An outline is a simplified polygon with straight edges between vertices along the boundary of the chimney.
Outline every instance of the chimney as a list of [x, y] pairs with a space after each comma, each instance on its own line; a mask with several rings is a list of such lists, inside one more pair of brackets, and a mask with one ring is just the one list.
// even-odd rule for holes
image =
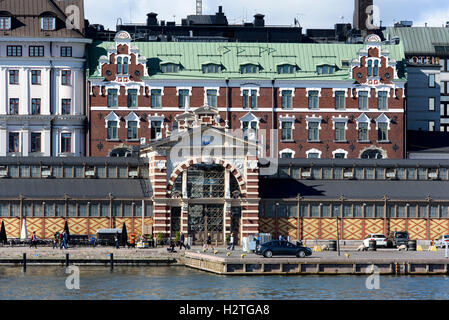
[[368, 18], [367, 9], [368, 7], [373, 5], [373, 0], [355, 0], [353, 25], [355, 29], [363, 31], [367, 31], [367, 23], [366, 23]]
[[256, 14], [255, 16], [254, 14], [254, 26], [257, 27], [263, 27], [265, 26], [264, 15], [260, 14]]
[[157, 16], [159, 14], [152, 12], [147, 14], [147, 26], [156, 26], [158, 25]]
[[223, 7], [221, 6], [218, 7], [218, 13], [217, 11], [216, 15], [224, 15], [223, 11]]

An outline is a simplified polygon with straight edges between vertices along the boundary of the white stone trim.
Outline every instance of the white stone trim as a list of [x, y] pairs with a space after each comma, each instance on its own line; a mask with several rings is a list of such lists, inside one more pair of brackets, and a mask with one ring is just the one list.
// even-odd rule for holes
[[390, 127], [391, 119], [387, 117], [383, 112], [377, 119], [376, 117], [376, 130], [378, 130], [378, 123], [387, 123], [388, 125], [388, 130], [390, 130]]
[[249, 87], [241, 86], [240, 89], [240, 96], [244, 97], [243, 96], [243, 91], [245, 90], [249, 90], [249, 91], [253, 90], [257, 91], [257, 92], [256, 96], [259, 97], [260, 95], [260, 87]]
[[176, 95], [179, 96], [179, 91], [182, 90], [189, 90], [189, 96], [192, 96], [192, 87], [183, 87], [179, 86], [181, 87], [176, 87], [176, 93], [177, 91]]
[[364, 113], [362, 113], [356, 120], [357, 125], [356, 126], [357, 131], [359, 128], [359, 123], [368, 123], [368, 130], [371, 130], [371, 125], [370, 127], [371, 119]]
[[321, 158], [322, 153], [323, 152], [315, 148], [314, 148], [312, 149], [311, 149], [307, 151], [306, 150], [307, 159], [310, 153], [317, 153], [319, 154], [319, 158]]
[[125, 118], [126, 124], [126, 128], [128, 128], [128, 122], [131, 121], [137, 121], [137, 128], [140, 128], [140, 120], [139, 116], [137, 116], [134, 112], [130, 112]]
[[335, 158], [335, 154], [338, 153], [343, 153], [345, 154], [345, 158], [349, 157], [348, 156], [348, 151], [347, 151], [343, 149], [336, 149], [336, 150], [332, 152], [333, 158]]
[[283, 90], [284, 91], [291, 91], [292, 93], [292, 97], [295, 97], [295, 92], [296, 88], [279, 88], [279, 96], [282, 97]]
[[280, 158], [282, 158], [282, 155], [285, 153], [290, 153], [292, 154], [292, 158], [294, 158], [296, 153], [294, 150], [287, 148], [285, 149], [284, 149], [280, 151], [279, 152]]
[[120, 128], [120, 117], [112, 111], [104, 118], [105, 120], [105, 128], [108, 128], [108, 122], [111, 121], [117, 121], [117, 128]]
[[296, 129], [295, 128], [295, 123], [296, 119], [295, 116], [289, 116], [289, 114], [285, 115], [287, 116], [279, 116], [279, 123], [281, 130], [282, 128], [282, 123], [285, 122], [291, 122], [292, 124], [292, 130]]
[[318, 97], [322, 97], [322, 88], [306, 88], [306, 97], [309, 97], [309, 91], [318, 91]]
[[309, 127], [309, 122], [319, 122], [319, 126], [318, 129], [321, 130], [322, 117], [320, 116], [318, 117], [314, 115], [316, 114], [311, 115], [313, 116], [306, 116], [306, 121], [307, 123], [306, 128], [308, 131]]
[[345, 98], [348, 98], [348, 92], [350, 88], [332, 88], [333, 93], [332, 97], [335, 97], [336, 95], [336, 93], [337, 91], [341, 91], [345, 92]]
[[348, 126], [347, 126], [349, 118], [347, 116], [343, 117], [342, 118], [341, 114], [337, 117], [332, 116], [333, 126], [333, 130], [335, 130], [335, 122], [344, 122], [345, 124], [345, 130], [349, 129], [348, 128]]

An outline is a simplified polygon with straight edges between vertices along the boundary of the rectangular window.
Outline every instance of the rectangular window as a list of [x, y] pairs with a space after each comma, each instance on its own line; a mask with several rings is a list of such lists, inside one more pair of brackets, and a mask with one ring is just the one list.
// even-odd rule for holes
[[384, 217], [384, 205], [378, 204], [376, 205], [375, 206], [375, 217], [378, 218]]
[[108, 121], [107, 139], [110, 140], [114, 140], [118, 139], [118, 125], [117, 121]]
[[32, 70], [31, 73], [31, 81], [32, 85], [40, 85], [41, 83], [41, 71], [39, 70]]
[[10, 132], [9, 135], [9, 152], [14, 153], [20, 152], [20, 143], [19, 139], [20, 135], [18, 132]]
[[72, 152], [71, 145], [71, 133], [62, 133], [61, 136], [61, 152], [64, 153], [70, 153]]
[[365, 206], [365, 217], [373, 217], [374, 215], [373, 205], [371, 204], [369, 204]]
[[113, 203], [112, 206], [112, 216], [115, 217], [120, 217], [121, 215], [121, 207], [120, 203]]
[[109, 203], [101, 203], [100, 206], [100, 216], [104, 217], [108, 217], [110, 215], [109, 210]]
[[10, 30], [11, 28], [11, 17], [0, 17], [0, 30], [4, 31], [6, 30]]
[[10, 70], [9, 73], [9, 84], [14, 85], [20, 84], [19, 83], [19, 71], [17, 70]]
[[130, 108], [139, 106], [138, 105], [138, 93], [137, 89], [129, 89], [128, 92], [128, 107]]
[[41, 111], [41, 99], [31, 99], [31, 114], [34, 115], [39, 115]]
[[309, 91], [308, 94], [308, 108], [311, 109], [318, 109], [319, 107], [319, 91], [317, 91], [313, 90], [315, 91]]
[[63, 177], [66, 178], [73, 178], [73, 166], [64, 166], [63, 169]]
[[388, 110], [388, 92], [384, 91], [379, 91], [378, 94], [378, 109], [381, 110]]
[[406, 216], [406, 207], [403, 205], [397, 205], [396, 212], [396, 217], [401, 218], [405, 218]]
[[12, 56], [21, 57], [22, 55], [22, 46], [7, 46], [7, 56]]
[[108, 107], [117, 107], [117, 94], [118, 90], [116, 89], [108, 89]]
[[84, 167], [82, 166], [75, 166], [74, 169], [74, 177], [77, 178], [83, 178], [84, 176]]
[[31, 153], [41, 152], [41, 133], [36, 132], [32, 132], [31, 135]]
[[435, 86], [435, 74], [429, 74], [428, 77], [428, 85], [430, 88], [434, 88]]
[[345, 91], [336, 91], [335, 94], [335, 109], [340, 110], [346, 109], [345, 108]]
[[109, 166], [108, 169], [108, 178], [117, 178], [118, 174], [117, 176], [117, 167], [115, 166]]
[[426, 218], [427, 216], [427, 206], [423, 205], [419, 205], [418, 208], [419, 219], [420, 218]]
[[430, 99], [429, 97], [429, 109], [427, 110], [431, 111], [435, 111], [435, 98], [431, 97]]
[[19, 170], [20, 172], [20, 177], [22, 178], [26, 178], [30, 177], [30, 167], [25, 165], [21, 165]]
[[293, 140], [292, 131], [292, 122], [287, 122], [283, 121], [281, 125], [282, 125], [282, 141], [289, 141]]
[[41, 29], [46, 31], [50, 31], [55, 30], [55, 18], [53, 17], [42, 17], [41, 20]]
[[311, 141], [319, 141], [319, 123], [317, 122], [309, 122], [308, 125], [308, 140]]
[[71, 99], [62, 99], [62, 107], [61, 111], [62, 115], [67, 115], [71, 114]]
[[87, 217], [88, 215], [87, 208], [87, 204], [85, 203], [79, 203], [78, 206], [78, 216], [81, 217]]
[[345, 131], [347, 130], [345, 129], [346, 125], [345, 122], [335, 122], [335, 141], [340, 142], [345, 142], [346, 140]]
[[52, 166], [52, 172], [54, 177], [57, 178], [61, 178], [62, 176], [62, 167], [60, 166]]
[[282, 109], [291, 109], [292, 107], [292, 91], [290, 90], [283, 90], [282, 93]]
[[255, 121], [250, 121], [252, 122], [247, 121], [243, 121], [242, 123], [242, 127], [244, 139], [256, 139], [257, 135], [257, 122]]
[[132, 217], [132, 204], [128, 203], [124, 203], [123, 206], [123, 216], [128, 217]]
[[429, 125], [427, 126], [429, 126], [428, 130], [431, 131], [435, 131], [435, 122], [433, 121], [429, 121]]
[[128, 135], [127, 139], [130, 140], [134, 140], [138, 139], [138, 122], [136, 121], [128, 121]]
[[65, 215], [65, 204], [61, 203], [57, 203], [55, 206], [55, 216], [64, 217]]
[[44, 216], [47, 217], [53, 217], [54, 215], [54, 204], [52, 203], [45, 203], [44, 208]]
[[369, 123], [362, 122], [358, 124], [358, 140], [361, 141], [367, 141], [369, 140], [368, 129]]
[[358, 100], [359, 110], [367, 110], [369, 109], [368, 102], [368, 92], [366, 91], [360, 91], [358, 94]]
[[152, 89], [151, 92], [151, 107], [154, 108], [161, 108], [161, 92], [163, 92], [159, 89]]
[[72, 47], [68, 47], [64, 46], [65, 47], [61, 47], [61, 57], [72, 57]]
[[67, 206], [67, 216], [72, 217], [76, 217], [77, 215], [76, 208], [76, 204], [72, 203], [69, 203]]
[[71, 85], [71, 71], [69, 70], [62, 70], [61, 73], [61, 84], [64, 85]]
[[[243, 108], [248, 109], [248, 108], [255, 109], [257, 106], [257, 90], [243, 90]], [[213, 90], [213, 91], [217, 92], [214, 90]]]
[[44, 55], [44, 46], [30, 46], [29, 49], [29, 56], [32, 57], [43, 57]]
[[151, 140], [161, 139], [162, 137], [162, 121], [151, 121]]
[[378, 141], [380, 142], [384, 142], [388, 141], [388, 123], [378, 123]]
[[178, 95], [179, 93], [179, 108], [184, 109], [188, 107], [189, 105], [189, 95], [190, 91], [186, 89], [180, 89]]
[[217, 107], [217, 90], [213, 90], [215, 89], [211, 90], [208, 90], [206, 91], [207, 99], [208, 106], [215, 107]]
[[332, 205], [332, 217], [341, 217], [341, 205], [337, 204], [333, 204], [335, 205]]
[[15, 98], [11, 98], [10, 100], [10, 104], [9, 113], [11, 115], [18, 115], [19, 113], [19, 99]]

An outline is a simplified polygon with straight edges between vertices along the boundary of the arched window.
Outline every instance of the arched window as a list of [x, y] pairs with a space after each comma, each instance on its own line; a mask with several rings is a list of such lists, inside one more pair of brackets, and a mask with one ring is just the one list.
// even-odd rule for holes
[[124, 58], [123, 67], [123, 74], [128, 74], [128, 58], [126, 57]]
[[369, 60], [368, 63], [368, 76], [372, 76], [372, 60]]
[[383, 159], [383, 155], [382, 155], [381, 151], [380, 151], [376, 149], [371, 149], [363, 152], [361, 156], [361, 159]]
[[379, 61], [377, 59], [374, 63], [374, 76], [378, 76]]
[[119, 57], [117, 59], [117, 74], [122, 74], [122, 59], [123, 58]]

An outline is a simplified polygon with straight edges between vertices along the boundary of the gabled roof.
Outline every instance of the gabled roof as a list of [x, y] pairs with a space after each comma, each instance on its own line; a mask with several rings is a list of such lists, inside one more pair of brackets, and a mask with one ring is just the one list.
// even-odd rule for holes
[[[0, 11], [9, 11], [12, 15], [12, 26], [11, 30], [0, 32], [0, 38], [84, 38], [84, 0], [66, 0], [62, 1], [52, 0], [2, 0], [0, 3]], [[72, 10], [68, 9], [69, 14], [66, 14], [66, 9], [70, 6], [77, 6], [80, 10], [80, 26], [81, 30], [70, 29], [66, 28], [66, 20], [68, 15], [72, 14]], [[56, 31], [45, 31], [41, 30], [41, 23], [39, 17], [44, 13], [50, 13], [56, 17]]]

